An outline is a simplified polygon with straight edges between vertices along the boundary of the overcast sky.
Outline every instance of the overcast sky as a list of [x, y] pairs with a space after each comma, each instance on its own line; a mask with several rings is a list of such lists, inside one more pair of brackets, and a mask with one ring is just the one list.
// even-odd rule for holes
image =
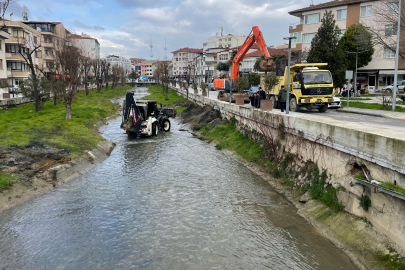
[[[272, 0], [268, 1], [262, 0], [92, 0], [19, 0], [6, 16], [13, 12], [12, 20], [21, 20], [21, 6], [27, 5], [29, 20], [62, 22], [66, 28], [78, 34], [85, 33], [97, 38], [100, 43], [102, 56], [110, 54], [118, 54], [128, 58], [143, 58], [150, 59], [150, 34], [152, 35], [154, 59], [163, 59], [164, 55], [165, 37], [167, 41], [167, 58], [172, 59], [171, 52], [183, 47], [202, 48], [202, 44], [211, 36], [220, 31], [221, 25], [224, 29], [224, 34], [248, 35], [253, 25], [257, 25], [263, 33], [267, 46], [283, 44], [283, 37], [288, 36], [288, 25], [299, 22], [297, 18], [288, 14], [289, 11], [308, 6], [312, 0]], [[314, 0], [314, 4], [327, 1]]]

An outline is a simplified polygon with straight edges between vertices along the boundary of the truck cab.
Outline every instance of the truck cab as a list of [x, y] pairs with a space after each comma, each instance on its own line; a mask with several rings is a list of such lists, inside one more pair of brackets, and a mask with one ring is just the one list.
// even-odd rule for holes
[[288, 67], [285, 68], [284, 76], [279, 77], [280, 81], [278, 85], [269, 91], [268, 94], [273, 101], [277, 108], [279, 104], [277, 104], [277, 96], [282, 85], [286, 86], [289, 78], [289, 107], [291, 111], [299, 112], [301, 108], [304, 107], [308, 110], [317, 109], [321, 112], [325, 112], [328, 108], [328, 104], [334, 103], [333, 94], [333, 79], [329, 70], [323, 69], [328, 65], [325, 63], [313, 63], [309, 64], [297, 64], [290, 67], [290, 76], [288, 79]]

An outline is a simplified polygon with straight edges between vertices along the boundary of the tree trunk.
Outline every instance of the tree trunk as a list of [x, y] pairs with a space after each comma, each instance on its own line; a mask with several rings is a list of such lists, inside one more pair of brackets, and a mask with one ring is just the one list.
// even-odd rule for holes
[[164, 100], [168, 100], [168, 82], [166, 85], [166, 99]]
[[107, 80], [106, 83], [106, 91], [108, 91], [108, 86], [109, 88], [108, 82]]
[[86, 96], [88, 96], [89, 95], [89, 91], [87, 81], [85, 82], [85, 86]]
[[[35, 112], [39, 112], [40, 110], [40, 100], [38, 90], [38, 85], [37, 78], [35, 72], [36, 71], [32, 71], [32, 77], [34, 89], [35, 97]], [[33, 69], [34, 68], [30, 69], [33, 70]]]
[[53, 98], [54, 100], [54, 106], [58, 105], [57, 104], [57, 97], [55, 94]]
[[65, 120], [70, 120], [72, 117], [72, 111], [71, 104], [71, 100], [65, 100], [65, 107], [66, 109]]

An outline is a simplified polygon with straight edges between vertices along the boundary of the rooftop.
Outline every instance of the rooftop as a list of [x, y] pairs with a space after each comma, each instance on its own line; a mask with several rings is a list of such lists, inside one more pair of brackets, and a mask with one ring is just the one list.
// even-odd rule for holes
[[196, 53], [203, 53], [203, 50], [201, 49], [190, 48], [186, 47], [187, 48], [182, 48], [178, 50], [171, 52], [174, 53], [181, 52]]
[[292, 11], [289, 12], [289, 14], [294, 16], [298, 16], [303, 12], [321, 9], [323, 8], [327, 8], [340, 6], [354, 4], [360, 3], [374, 1], [372, 0], [334, 0], [332, 1], [331, 1], [323, 3], [317, 5], [313, 5], [308, 7], [303, 8]]

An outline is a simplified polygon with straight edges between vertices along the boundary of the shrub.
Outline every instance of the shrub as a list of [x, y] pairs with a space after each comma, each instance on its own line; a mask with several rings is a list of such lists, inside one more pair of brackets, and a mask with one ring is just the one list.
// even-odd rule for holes
[[371, 199], [366, 195], [361, 195], [360, 202], [360, 207], [361, 207], [366, 211], [368, 211], [368, 209], [371, 205]]

